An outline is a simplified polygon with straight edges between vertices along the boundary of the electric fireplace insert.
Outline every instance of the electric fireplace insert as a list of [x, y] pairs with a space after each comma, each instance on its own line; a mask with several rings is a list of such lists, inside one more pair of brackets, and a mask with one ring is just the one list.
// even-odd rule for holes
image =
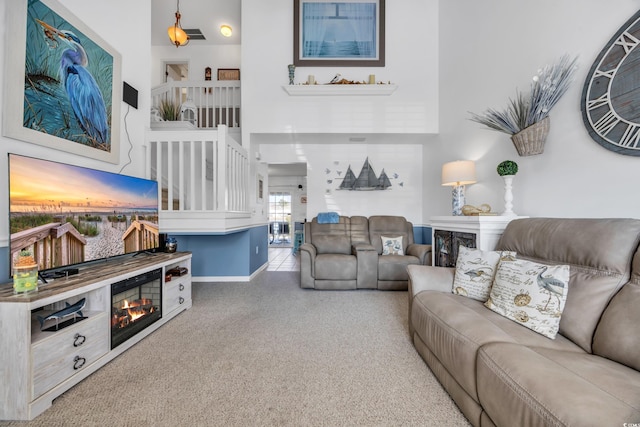
[[115, 348], [161, 318], [162, 314], [162, 269], [156, 269], [111, 285], [111, 298], [112, 302], [111, 319], [111, 349]]

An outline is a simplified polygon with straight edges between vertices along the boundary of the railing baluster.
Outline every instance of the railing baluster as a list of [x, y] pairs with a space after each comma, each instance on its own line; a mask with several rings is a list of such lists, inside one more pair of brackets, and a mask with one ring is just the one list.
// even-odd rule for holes
[[190, 201], [191, 199], [190, 205], [192, 212], [198, 209], [197, 207], [195, 193], [196, 189], [195, 172], [195, 148], [196, 140], [192, 140], [190, 146], [190, 157], [189, 162], [190, 166], [189, 175], [189, 185], [188, 187], [190, 191]]
[[167, 203], [169, 211], [173, 211], [173, 199], [174, 201], [173, 194], [173, 167], [174, 163], [173, 160], [173, 150], [171, 146], [172, 141], [168, 140], [167, 143]]
[[[225, 124], [230, 128], [239, 127], [240, 91], [240, 81], [207, 81], [203, 82], [185, 81], [172, 81], [153, 88], [151, 94], [151, 106], [159, 110], [160, 105], [163, 100], [175, 103], [179, 106], [185, 101], [190, 100], [196, 105], [197, 127], [201, 129], [214, 129], [220, 124]], [[153, 117], [152, 121], [157, 120]]]
[[201, 208], [203, 211], [207, 210], [208, 202], [206, 196], [207, 169], [206, 168], [206, 146], [207, 142], [204, 138], [200, 145], [200, 188]]

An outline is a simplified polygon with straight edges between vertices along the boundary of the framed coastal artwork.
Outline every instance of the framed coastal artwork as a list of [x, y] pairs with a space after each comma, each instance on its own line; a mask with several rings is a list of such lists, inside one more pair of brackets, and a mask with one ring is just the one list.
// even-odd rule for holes
[[3, 134], [8, 137], [112, 163], [119, 163], [120, 105], [122, 86], [120, 71], [121, 67], [121, 56], [91, 29], [55, 0], [12, 0], [6, 5], [7, 23], [7, 34], [11, 34], [12, 49], [7, 50], [6, 60], [12, 66], [6, 67], [3, 121]]
[[381, 67], [385, 65], [385, 0], [354, 0], [343, 2], [324, 0], [294, 0], [294, 66], [335, 66], [358, 67]]

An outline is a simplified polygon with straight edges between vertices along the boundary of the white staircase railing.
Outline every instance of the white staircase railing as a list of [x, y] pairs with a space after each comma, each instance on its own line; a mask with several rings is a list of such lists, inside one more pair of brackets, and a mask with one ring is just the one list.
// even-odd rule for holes
[[228, 135], [228, 128], [222, 125], [216, 130], [184, 130], [148, 131], [146, 139], [146, 171], [147, 177], [158, 181], [160, 196], [162, 201], [159, 214], [160, 220], [160, 227], [163, 232], [172, 231], [206, 230], [218, 231], [236, 227], [237, 223], [229, 223], [229, 219], [250, 218], [248, 203], [249, 175], [249, 163], [247, 151]]
[[[215, 128], [219, 125], [225, 125], [230, 128], [236, 128], [240, 126], [240, 116], [241, 86], [239, 81], [176, 81], [165, 83], [151, 90], [151, 108], [159, 113], [163, 101], [172, 103], [183, 112], [180, 119], [189, 121], [199, 128]], [[152, 115], [152, 122], [155, 116]]]

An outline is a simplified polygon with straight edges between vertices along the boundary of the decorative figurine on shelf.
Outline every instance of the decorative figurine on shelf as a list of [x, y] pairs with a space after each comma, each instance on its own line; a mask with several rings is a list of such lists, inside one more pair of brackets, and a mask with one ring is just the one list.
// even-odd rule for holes
[[491, 213], [491, 206], [488, 204], [482, 204], [478, 207], [471, 205], [463, 205], [462, 210], [463, 215], [468, 216], [475, 216], [492, 215], [496, 215]]
[[290, 64], [288, 65], [289, 81], [289, 85], [294, 85], [295, 70], [295, 66], [294, 64]]
[[503, 178], [505, 185], [505, 192], [504, 196], [505, 206], [505, 211], [500, 215], [507, 216], [516, 216], [512, 209], [513, 207], [512, 183], [514, 177], [518, 171], [518, 165], [513, 161], [509, 160], [505, 160], [497, 166], [497, 171], [499, 175]]
[[[212, 70], [211, 67], [206, 67], [205, 70], [205, 81], [211, 81], [212, 74]], [[210, 93], [212, 92], [212, 88], [209, 87], [208, 89], [208, 93]]]

